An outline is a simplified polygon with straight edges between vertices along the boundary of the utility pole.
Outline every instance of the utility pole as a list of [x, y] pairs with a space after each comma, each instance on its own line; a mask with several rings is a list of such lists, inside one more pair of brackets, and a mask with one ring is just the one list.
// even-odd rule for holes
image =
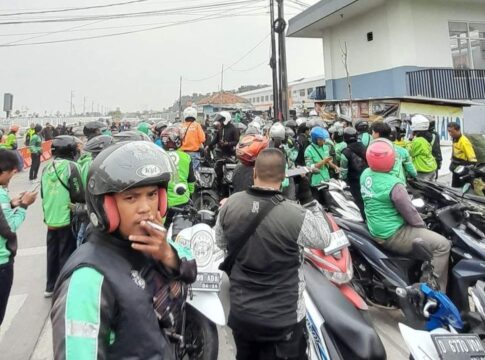
[[179, 120], [182, 121], [181, 118], [182, 120], [182, 76], [180, 76], [179, 94]]
[[222, 63], [221, 78], [221, 93], [225, 90], [223, 90], [224, 74], [224, 66]]
[[272, 70], [273, 94], [273, 118], [276, 119], [279, 113], [279, 97], [278, 74], [277, 64], [276, 57], [277, 59], [276, 46], [275, 23], [274, 4], [274, 0], [270, 0], [270, 11], [271, 33], [271, 58], [269, 64]]
[[71, 89], [70, 98], [70, 116], [74, 115], [73, 114], [73, 92]]
[[281, 116], [279, 118], [280, 121], [286, 121], [289, 119], [288, 98], [288, 87], [287, 72], [286, 49], [286, 22], [284, 18], [284, 7], [283, 0], [276, 0], [278, 4], [278, 18], [275, 23], [275, 30], [278, 34], [279, 52], [279, 65], [280, 97], [280, 112]]

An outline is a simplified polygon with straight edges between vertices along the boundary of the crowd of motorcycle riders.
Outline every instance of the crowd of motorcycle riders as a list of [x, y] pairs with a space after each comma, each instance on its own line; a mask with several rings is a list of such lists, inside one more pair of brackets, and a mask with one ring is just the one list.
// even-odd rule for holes
[[[0, 319], [2, 323], [13, 278], [13, 261], [17, 248], [16, 231], [24, 220], [28, 209], [40, 192], [44, 222], [47, 226], [47, 278], [44, 296], [53, 298], [51, 313], [55, 359], [91, 359], [95, 353], [99, 359], [172, 359], [167, 341], [160, 341], [159, 321], [169, 312], [165, 300], [180, 295], [173, 281], [194, 282], [197, 271], [194, 260], [151, 223], [164, 224], [167, 230], [174, 216], [172, 209], [191, 204], [198, 191], [198, 177], [201, 166], [214, 168], [216, 176], [213, 186], [221, 201], [216, 228], [217, 243], [232, 261], [225, 269], [231, 282], [229, 323], [235, 338], [238, 359], [304, 359], [306, 350], [301, 280], [298, 269], [302, 266], [301, 252], [302, 246], [325, 247], [330, 242], [329, 230], [321, 223], [322, 211], [328, 200], [319, 187], [333, 178], [346, 181], [372, 236], [383, 248], [405, 255], [412, 253], [412, 240], [420, 238], [429, 244], [440, 289], [446, 289], [450, 240], [428, 229], [408, 197], [406, 183], [409, 178], [435, 181], [443, 161], [434, 121], [420, 114], [414, 115], [408, 123], [394, 117], [370, 123], [366, 119], [325, 121], [313, 109], [308, 116], [284, 122], [265, 120], [256, 115], [245, 124], [233, 120], [230, 112], [222, 111], [210, 122], [198, 123], [196, 109], [187, 107], [180, 122], [140, 123], [134, 129], [113, 133], [103, 121], [88, 122], [84, 128], [85, 142], [71, 135], [58, 135], [52, 139], [52, 158], [39, 173], [43, 127], [34, 124], [25, 136], [32, 160], [29, 176], [33, 188], [14, 197], [7, 190], [9, 181], [23, 166], [16, 150], [18, 126], [13, 125], [3, 138], [0, 155]], [[456, 123], [449, 123], [448, 130], [453, 142], [452, 171], [457, 165], [477, 162], [473, 147]], [[224, 185], [224, 164], [237, 161], [231, 186]], [[285, 175], [294, 168], [306, 168], [306, 172], [289, 178]], [[245, 247], [240, 245], [243, 235], [254, 240]], [[452, 186], [461, 187], [460, 179], [454, 176]]]

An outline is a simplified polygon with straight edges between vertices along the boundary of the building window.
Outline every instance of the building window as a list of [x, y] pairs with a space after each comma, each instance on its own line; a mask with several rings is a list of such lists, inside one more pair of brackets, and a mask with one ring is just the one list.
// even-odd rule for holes
[[273, 95], [270, 95], [270, 101], [273, 101]]
[[313, 91], [313, 88], [308, 88], [307, 91], [307, 96], [310, 96]]
[[300, 97], [305, 97], [305, 89], [301, 89], [303, 90], [300, 90], [299, 95], [300, 93]]
[[265, 101], [268, 102], [269, 100], [269, 95], [266, 95], [265, 97]]
[[485, 23], [449, 22], [449, 29], [450, 43], [453, 62], [453, 67], [456, 69], [485, 69]]

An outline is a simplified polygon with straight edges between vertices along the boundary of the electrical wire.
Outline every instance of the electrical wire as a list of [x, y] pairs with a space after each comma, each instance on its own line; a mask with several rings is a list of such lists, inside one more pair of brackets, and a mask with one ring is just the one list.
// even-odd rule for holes
[[252, 67], [245, 69], [230, 69], [231, 71], [238, 72], [247, 72], [252, 71], [264, 65], [268, 65], [269, 67], [269, 60], [267, 59], [263, 61], [263, 62], [256, 65]]
[[165, 14], [181, 14], [186, 15], [188, 12], [196, 10], [218, 10], [222, 7], [233, 7], [236, 5], [242, 5], [260, 2], [263, 0], [243, 0], [239, 1], [235, 1], [209, 4], [196, 6], [175, 8], [140, 12], [122, 13], [121, 14], [97, 15], [86, 16], [67, 18], [45, 19], [22, 20], [6, 21], [0, 23], [0, 25], [16, 25], [23, 24], [46, 23], [56, 23], [63, 22], [82, 21], [105, 20], [151, 16]]
[[[270, 34], [267, 34], [265, 37], [252, 48], [237, 60], [223, 70], [226, 71], [231, 70], [233, 66], [234, 66], [240, 62], [248, 56], [266, 40], [269, 38]], [[220, 72], [218, 72], [214, 74], [200, 79], [188, 79], [184, 78], [185, 81], [194, 82], [199, 82], [208, 80], [220, 75]]]
[[139, 3], [148, 1], [150, 0], [130, 0], [130, 1], [114, 3], [110, 4], [100, 5], [96, 5], [83, 7], [69, 8], [62, 9], [44, 10], [36, 11], [20, 12], [14, 13], [0, 14], [0, 17], [10, 16], [29, 15], [37, 14], [54, 13], [73, 11], [87, 10], [105, 8], [110, 7], [127, 5], [135, 3]]
[[223, 12], [216, 14], [217, 15], [212, 14], [189, 20], [185, 20], [162, 25], [148, 28], [146, 29], [134, 30], [115, 33], [82, 37], [67, 39], [55, 40], [38, 42], [22, 43], [6, 43], [0, 44], [0, 48], [3, 47], [13, 47], [17, 46], [38, 45], [60, 43], [95, 39], [104, 38], [124, 35], [137, 33], [149, 31], [180, 25], [193, 23], [202, 21], [206, 20], [210, 20], [222, 18], [227, 18], [228, 14], [225, 10]]

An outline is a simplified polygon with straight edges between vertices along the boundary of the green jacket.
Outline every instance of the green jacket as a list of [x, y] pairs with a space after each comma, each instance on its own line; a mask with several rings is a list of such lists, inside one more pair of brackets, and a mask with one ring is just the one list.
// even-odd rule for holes
[[335, 153], [335, 159], [336, 165], [340, 166], [342, 154], [343, 151], [347, 146], [346, 142], [342, 141], [343, 142], [337, 143], [334, 145]]
[[358, 138], [367, 148], [370, 143], [372, 139], [371, 135], [368, 133], [361, 133], [363, 134], [359, 134]]
[[[304, 154], [306, 166], [311, 166], [329, 157], [329, 146], [325, 145], [321, 147], [315, 144], [310, 144], [306, 149]], [[326, 182], [330, 180], [330, 176], [329, 171], [326, 165], [320, 169], [319, 173], [312, 174], [311, 179], [311, 186], [319, 186], [322, 182]]]
[[[188, 203], [195, 189], [195, 177], [190, 156], [186, 153], [181, 150], [172, 150], [167, 152], [174, 163], [177, 167], [178, 175], [178, 181], [176, 178], [168, 183], [168, 208]], [[189, 190], [182, 195], [178, 195], [174, 190], [177, 183], [184, 184]]]
[[41, 144], [42, 146], [42, 140], [40, 136], [34, 133], [30, 138], [29, 147], [30, 152], [34, 154], [40, 154], [42, 153], [42, 149]]
[[9, 133], [6, 138], [5, 143], [1, 144], [0, 143], [0, 148], [3, 148], [9, 150], [16, 150], [18, 145], [17, 146], [17, 141], [16, 134], [12, 133]]
[[368, 168], [362, 173], [360, 181], [361, 183], [361, 190], [368, 228], [372, 236], [379, 239], [386, 240], [392, 237], [405, 223], [405, 221], [393, 204], [391, 197], [391, 192], [395, 185], [402, 183], [400, 179], [395, 176], [391, 173], [383, 173], [375, 172]]
[[88, 173], [91, 165], [93, 161], [92, 154], [88, 152], [84, 152], [80, 157], [77, 162], [80, 172], [84, 189], [86, 190]]
[[[4, 216], [10, 227], [13, 232], [16, 232], [19, 227], [25, 219], [26, 213], [26, 209], [19, 207], [12, 209], [11, 204], [11, 200], [9, 196], [8, 191], [5, 187], [0, 187], [0, 205], [3, 212]], [[10, 256], [11, 254], [6, 245], [8, 240], [0, 235], [0, 265], [8, 263], [10, 260]]]
[[394, 145], [394, 147], [396, 154], [396, 159], [395, 164], [391, 172], [393, 174], [399, 178], [405, 185], [408, 177], [416, 178], [417, 174], [416, 170], [414, 166], [410, 155], [408, 151], [400, 146]]
[[437, 170], [437, 164], [435, 159], [432, 153], [432, 147], [430, 143], [423, 137], [419, 137], [415, 136], [409, 146], [409, 152], [413, 162], [414, 166], [418, 172], [423, 173], [431, 173]]
[[83, 184], [78, 165], [72, 161], [64, 159], [56, 158], [45, 167], [42, 174], [41, 183], [41, 188], [42, 204], [45, 224], [51, 228], [59, 228], [69, 225], [71, 221], [71, 215], [70, 204], [75, 203], [84, 203], [85, 201]]
[[283, 145], [287, 161], [288, 168], [294, 168], [295, 166], [295, 162], [298, 156], [298, 150], [295, 146], [293, 139], [289, 139], [287, 143]]

